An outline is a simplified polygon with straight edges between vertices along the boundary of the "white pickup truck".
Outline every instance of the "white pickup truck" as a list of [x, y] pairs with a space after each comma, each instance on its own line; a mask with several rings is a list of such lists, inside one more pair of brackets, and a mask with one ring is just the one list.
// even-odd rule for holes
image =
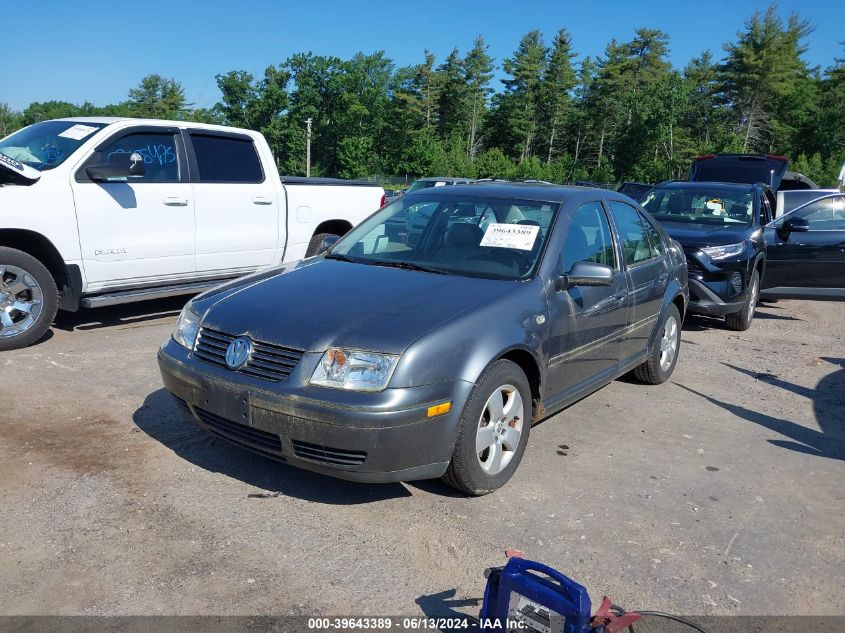
[[40, 339], [49, 328], [58, 308], [69, 311], [197, 292], [253, 271], [315, 254], [326, 237], [343, 234], [383, 205], [384, 189], [374, 184], [339, 180], [280, 177], [266, 139], [255, 131], [186, 122], [116, 118], [78, 118], [37, 123], [0, 140], [0, 350], [24, 347]]

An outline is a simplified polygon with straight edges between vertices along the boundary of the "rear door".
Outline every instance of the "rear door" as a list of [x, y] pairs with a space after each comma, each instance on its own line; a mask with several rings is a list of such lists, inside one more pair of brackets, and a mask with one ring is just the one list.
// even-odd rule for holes
[[[71, 182], [76, 210], [83, 264], [88, 283], [105, 287], [115, 287], [153, 280], [177, 280], [191, 275], [195, 269], [194, 233], [195, 229], [193, 192], [188, 179], [187, 161], [179, 130], [171, 127], [142, 126], [120, 130], [99, 145], [76, 172]], [[85, 172], [85, 165], [105, 163], [111, 154], [137, 152], [144, 158], [145, 176], [117, 182], [92, 182]]]
[[192, 166], [192, 185], [196, 208], [196, 268], [198, 272], [243, 271], [271, 265], [280, 239], [278, 194], [268, 174], [264, 173], [258, 149], [250, 135], [202, 130], [188, 130], [188, 153]]
[[[820, 199], [779, 218], [766, 228], [767, 254], [767, 264], [764, 279], [764, 288], [794, 288], [803, 290], [783, 295], [826, 298], [832, 295], [819, 289], [845, 289], [845, 195], [836, 195]], [[785, 234], [780, 230], [785, 220], [796, 217], [805, 219], [810, 227], [808, 231]], [[843, 292], [834, 295], [845, 296]]]
[[689, 181], [746, 183], [752, 184], [763, 183], [769, 186], [773, 191], [777, 190], [786, 172], [788, 163], [784, 157], [770, 156], [740, 155], [707, 155], [695, 159], [692, 164], [689, 177]]

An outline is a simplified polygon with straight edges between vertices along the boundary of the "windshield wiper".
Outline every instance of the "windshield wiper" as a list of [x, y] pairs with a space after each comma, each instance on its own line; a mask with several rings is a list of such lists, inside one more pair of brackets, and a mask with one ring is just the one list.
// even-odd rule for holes
[[426, 266], [410, 262], [402, 261], [378, 260], [370, 260], [363, 263], [379, 266], [399, 268], [401, 269], [447, 275], [453, 275], [454, 273], [440, 269]]
[[361, 261], [347, 256], [342, 254], [336, 253], [328, 253], [324, 255], [324, 259], [329, 259], [353, 263], [362, 263]]

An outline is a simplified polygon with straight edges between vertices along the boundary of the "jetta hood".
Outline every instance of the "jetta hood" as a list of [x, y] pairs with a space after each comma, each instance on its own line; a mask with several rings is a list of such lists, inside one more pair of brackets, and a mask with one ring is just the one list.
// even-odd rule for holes
[[661, 225], [672, 238], [676, 240], [686, 249], [710, 246], [720, 246], [738, 243], [751, 237], [754, 232], [753, 228], [746, 225], [734, 227], [715, 227], [705, 224], [676, 223], [663, 221]]
[[418, 338], [439, 325], [476, 306], [503, 294], [518, 283], [421, 272], [336, 261], [319, 258], [305, 261], [269, 274], [265, 273], [228, 286], [225, 291], [200, 296], [193, 306], [201, 314], [205, 312], [202, 324], [234, 335], [248, 335], [254, 339], [312, 351], [322, 351], [332, 346], [399, 354]]

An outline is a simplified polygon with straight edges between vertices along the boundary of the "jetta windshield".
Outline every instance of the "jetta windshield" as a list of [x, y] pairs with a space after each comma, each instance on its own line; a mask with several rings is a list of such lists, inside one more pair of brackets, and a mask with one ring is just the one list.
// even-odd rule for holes
[[349, 260], [364, 264], [405, 268], [437, 273], [510, 280], [526, 278], [535, 270], [558, 208], [558, 204], [507, 198], [474, 197], [456, 194], [448, 197], [419, 194], [405, 196], [390, 204], [354, 229], [334, 246], [327, 258]]
[[44, 171], [54, 168], [62, 163], [92, 135], [105, 126], [101, 123], [66, 121], [45, 121], [23, 128], [0, 141], [0, 153], [40, 171]]
[[751, 193], [732, 189], [715, 187], [706, 189], [696, 188], [657, 188], [651, 191], [640, 204], [660, 222], [670, 222], [706, 225], [717, 227], [728, 225], [751, 225], [754, 212]]

